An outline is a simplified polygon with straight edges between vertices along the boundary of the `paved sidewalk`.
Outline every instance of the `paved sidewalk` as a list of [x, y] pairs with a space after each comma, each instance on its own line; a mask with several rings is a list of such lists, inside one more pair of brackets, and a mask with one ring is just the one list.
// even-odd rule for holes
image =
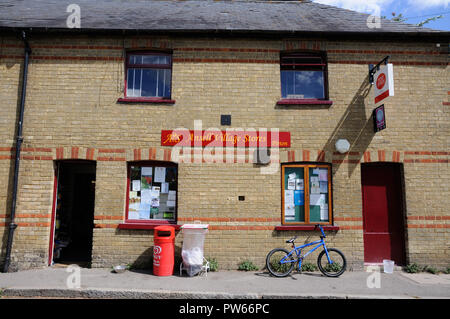
[[[122, 298], [205, 299], [220, 298], [224, 299], [305, 298], [377, 298], [390, 299], [407, 298], [441, 298], [450, 299], [450, 275], [434, 275], [425, 273], [409, 274], [397, 271], [392, 274], [365, 272], [345, 272], [340, 278], [326, 278], [320, 272], [302, 274], [295, 272], [285, 278], [275, 278], [263, 271], [251, 272], [229, 271], [209, 272], [206, 277], [196, 277], [179, 276], [159, 277], [144, 271], [129, 271], [119, 274], [114, 273], [109, 269], [92, 269], [80, 268], [80, 288], [69, 288], [67, 281], [74, 278], [75, 273], [68, 272], [68, 268], [48, 268], [10, 273], [0, 273], [0, 294], [1, 298], [20, 297], [92, 298]], [[76, 280], [71, 284], [77, 284]]]

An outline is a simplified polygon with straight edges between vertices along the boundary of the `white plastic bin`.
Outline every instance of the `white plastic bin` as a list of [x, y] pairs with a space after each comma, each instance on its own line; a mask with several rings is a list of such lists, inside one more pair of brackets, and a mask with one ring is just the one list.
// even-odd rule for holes
[[393, 273], [394, 267], [394, 261], [390, 260], [383, 260], [383, 265], [384, 273]]
[[197, 274], [202, 270], [204, 258], [204, 254], [203, 251], [205, 236], [208, 231], [209, 225], [205, 224], [186, 224], [181, 227], [183, 235], [182, 256], [182, 265], [181, 269], [186, 271], [189, 276], [193, 276]]

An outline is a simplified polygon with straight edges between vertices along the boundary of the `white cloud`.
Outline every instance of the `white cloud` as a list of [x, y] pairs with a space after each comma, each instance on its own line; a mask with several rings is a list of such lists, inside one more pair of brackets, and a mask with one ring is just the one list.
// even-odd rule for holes
[[412, 6], [415, 6], [419, 8], [425, 8], [438, 7], [442, 7], [446, 8], [449, 6], [450, 2], [450, 0], [425, 0], [427, 1], [419, 0], [408, 0], [408, 4]]
[[[389, 5], [394, 0], [367, 0], [363, 1], [359, 0], [315, 0], [314, 2], [323, 4], [330, 5], [355, 11], [369, 14], [380, 15], [381, 11], [382, 11], [383, 7]], [[449, 0], [425, 0], [427, 1], [444, 1], [448, 3]], [[418, 2], [421, 0], [417, 0]]]

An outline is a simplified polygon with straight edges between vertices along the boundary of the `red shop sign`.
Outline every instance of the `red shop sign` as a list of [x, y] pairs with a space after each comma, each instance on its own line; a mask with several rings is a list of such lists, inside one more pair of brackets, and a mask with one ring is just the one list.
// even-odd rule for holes
[[201, 147], [271, 147], [290, 148], [290, 132], [253, 131], [240, 131], [236, 130], [224, 131], [204, 130], [200, 131], [188, 130], [161, 130], [161, 146]]

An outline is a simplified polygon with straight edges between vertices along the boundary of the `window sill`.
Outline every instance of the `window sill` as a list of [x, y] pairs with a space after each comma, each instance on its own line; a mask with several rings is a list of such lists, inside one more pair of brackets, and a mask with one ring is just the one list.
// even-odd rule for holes
[[277, 100], [277, 105], [332, 105], [334, 101], [328, 100], [308, 99], [282, 99], [278, 101]]
[[145, 229], [149, 230], [153, 229], [158, 226], [171, 226], [175, 228], [175, 230], [179, 230], [181, 227], [181, 225], [166, 223], [151, 223], [153, 224], [145, 223], [140, 223], [126, 222], [118, 225], [119, 230], [120, 229]]
[[[307, 231], [316, 230], [316, 227], [313, 225], [281, 225], [275, 227], [275, 230], [280, 231], [289, 231], [296, 230]], [[339, 226], [329, 225], [323, 225], [322, 228], [326, 231], [337, 231], [340, 229]]]
[[119, 103], [136, 103], [155, 104], [175, 104], [175, 100], [170, 99], [152, 98], [133, 98], [129, 97], [127, 98], [120, 98], [116, 101]]

